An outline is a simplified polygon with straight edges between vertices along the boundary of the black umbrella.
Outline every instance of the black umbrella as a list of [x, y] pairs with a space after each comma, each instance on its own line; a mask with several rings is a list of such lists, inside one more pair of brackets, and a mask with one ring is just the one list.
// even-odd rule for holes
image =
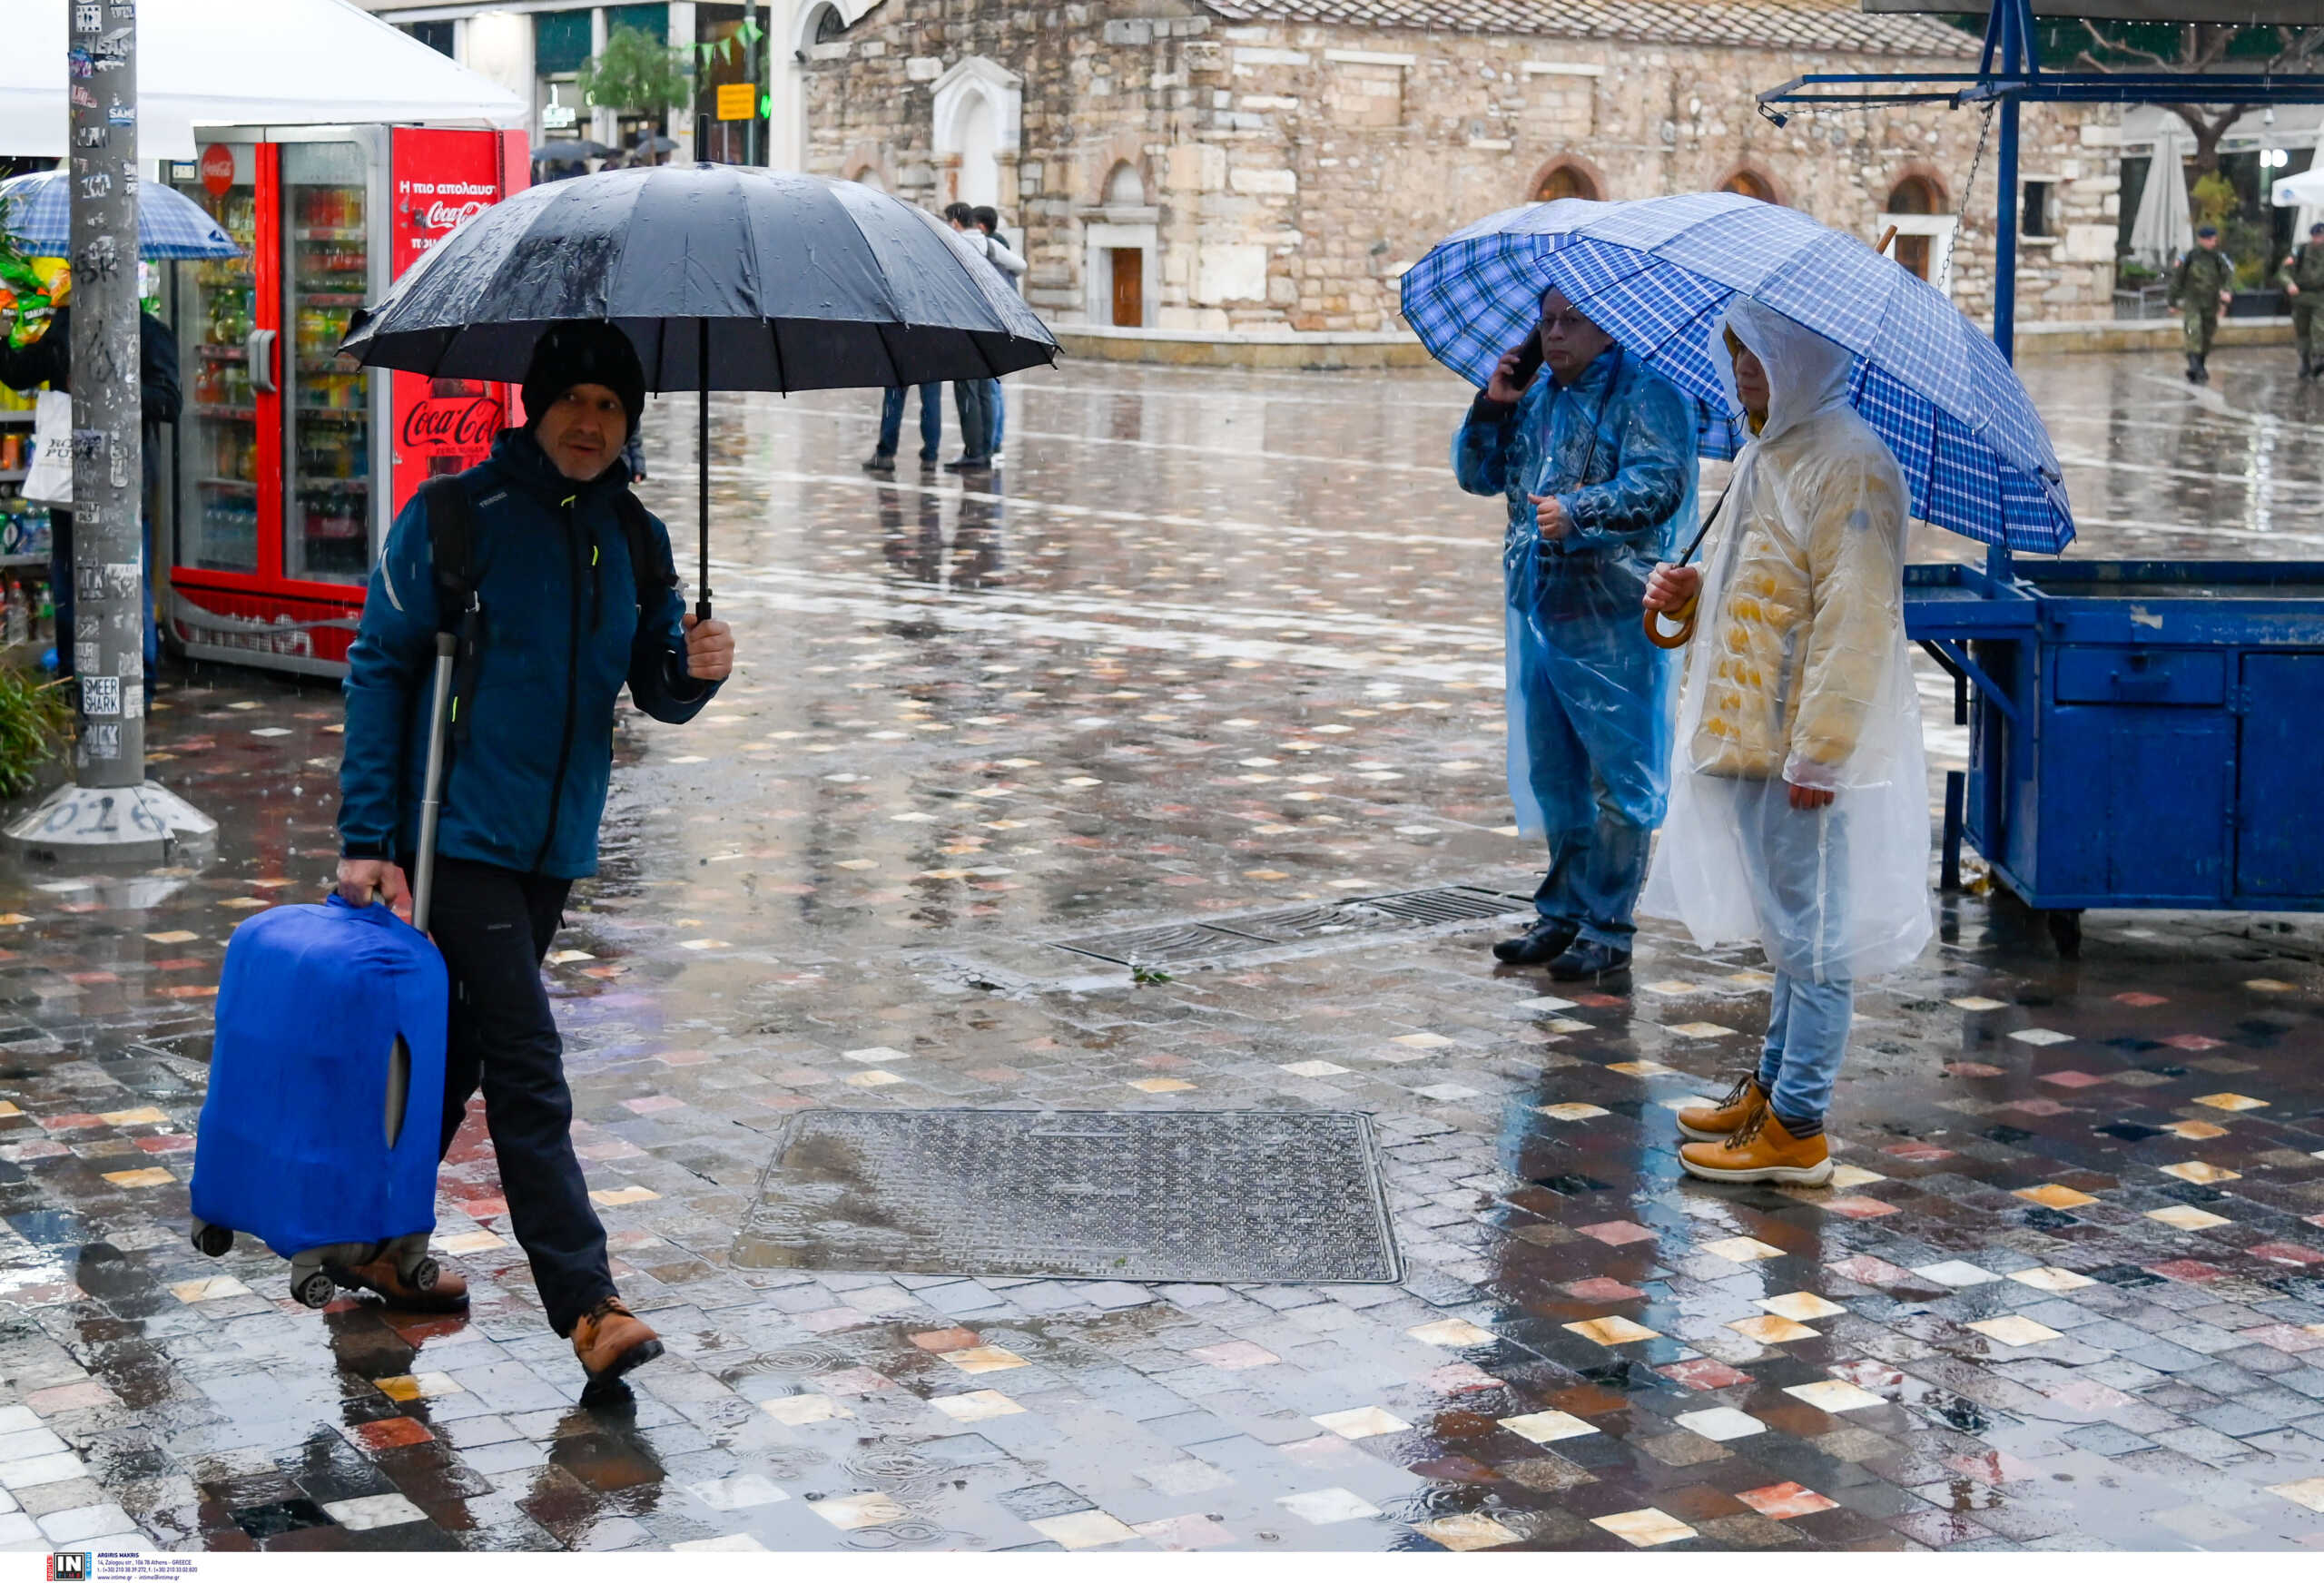
[[591, 140], [561, 140], [544, 143], [533, 150], [532, 158], [537, 162], [563, 162], [604, 157], [614, 151], [607, 146]]
[[708, 394], [713, 389], [799, 390], [856, 387], [883, 388], [990, 378], [1055, 361], [1059, 344], [997, 270], [931, 214], [859, 183], [726, 166], [614, 171], [528, 190], [477, 214], [409, 268], [375, 308], [359, 315], [340, 349], [366, 364], [447, 378], [521, 380], [537, 337], [560, 320], [605, 320], [619, 324], [637, 349], [651, 389], [699, 392], [701, 616], [709, 616]]

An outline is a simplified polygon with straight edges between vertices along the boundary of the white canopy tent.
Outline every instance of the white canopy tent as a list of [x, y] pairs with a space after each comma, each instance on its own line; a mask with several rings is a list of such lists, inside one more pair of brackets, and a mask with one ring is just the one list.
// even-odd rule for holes
[[[343, 0], [140, 0], [138, 41], [139, 153], [143, 160], [191, 160], [197, 156], [196, 125], [330, 124], [397, 123], [511, 126], [522, 124], [529, 109], [517, 96]], [[67, 151], [67, 10], [71, 0], [6, 0], [10, 44], [0, 55], [0, 155], [61, 158]]]

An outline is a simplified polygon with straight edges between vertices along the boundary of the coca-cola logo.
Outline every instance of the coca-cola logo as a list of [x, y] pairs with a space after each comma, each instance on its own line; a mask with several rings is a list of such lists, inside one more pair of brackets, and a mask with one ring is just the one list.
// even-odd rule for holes
[[461, 203], [448, 203], [439, 200], [430, 203], [424, 211], [415, 211], [414, 219], [419, 229], [448, 231], [488, 206], [487, 202], [480, 200]]
[[401, 430], [401, 444], [417, 451], [483, 449], [501, 427], [502, 403], [488, 396], [453, 400], [431, 399], [416, 402], [408, 411]]
[[234, 185], [235, 162], [231, 149], [222, 143], [213, 143], [205, 148], [201, 157], [199, 170], [203, 187], [214, 196], [222, 196]]

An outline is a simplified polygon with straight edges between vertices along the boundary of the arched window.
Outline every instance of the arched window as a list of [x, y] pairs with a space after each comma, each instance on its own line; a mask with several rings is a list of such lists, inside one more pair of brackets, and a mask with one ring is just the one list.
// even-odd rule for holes
[[1136, 166], [1128, 160], [1117, 162], [1106, 179], [1102, 202], [1108, 207], [1142, 207], [1146, 202], [1143, 180]]
[[1738, 165], [1719, 184], [1718, 191], [1738, 194], [1772, 204], [1781, 203], [1781, 199], [1772, 179], [1764, 172], [1749, 165]]
[[1899, 181], [1891, 191], [1886, 205], [1886, 211], [1900, 214], [1936, 214], [1945, 212], [1947, 207], [1945, 195], [1935, 181], [1928, 176], [1915, 173], [1907, 175]]
[[1599, 201], [1604, 198], [1603, 185], [1594, 172], [1580, 161], [1564, 158], [1553, 162], [1536, 176], [1532, 199], [1537, 202], [1548, 202], [1569, 198]]
[[846, 24], [836, 6], [826, 5], [818, 8], [812, 15], [810, 26], [804, 31], [811, 43], [818, 44], [838, 42], [844, 34]]

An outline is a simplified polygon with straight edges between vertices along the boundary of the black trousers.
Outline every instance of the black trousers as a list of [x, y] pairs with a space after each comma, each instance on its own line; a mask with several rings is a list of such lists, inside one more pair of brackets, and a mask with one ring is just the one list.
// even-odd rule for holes
[[562, 1046], [538, 970], [561, 919], [570, 882], [466, 860], [438, 860], [430, 926], [449, 970], [450, 1007], [440, 1154], [448, 1153], [480, 1081], [487, 1121], [515, 1234], [527, 1258], [547, 1317], [559, 1336], [568, 1334], [579, 1317], [615, 1290], [609, 1270], [606, 1238], [571, 1142], [572, 1101], [562, 1067]]

